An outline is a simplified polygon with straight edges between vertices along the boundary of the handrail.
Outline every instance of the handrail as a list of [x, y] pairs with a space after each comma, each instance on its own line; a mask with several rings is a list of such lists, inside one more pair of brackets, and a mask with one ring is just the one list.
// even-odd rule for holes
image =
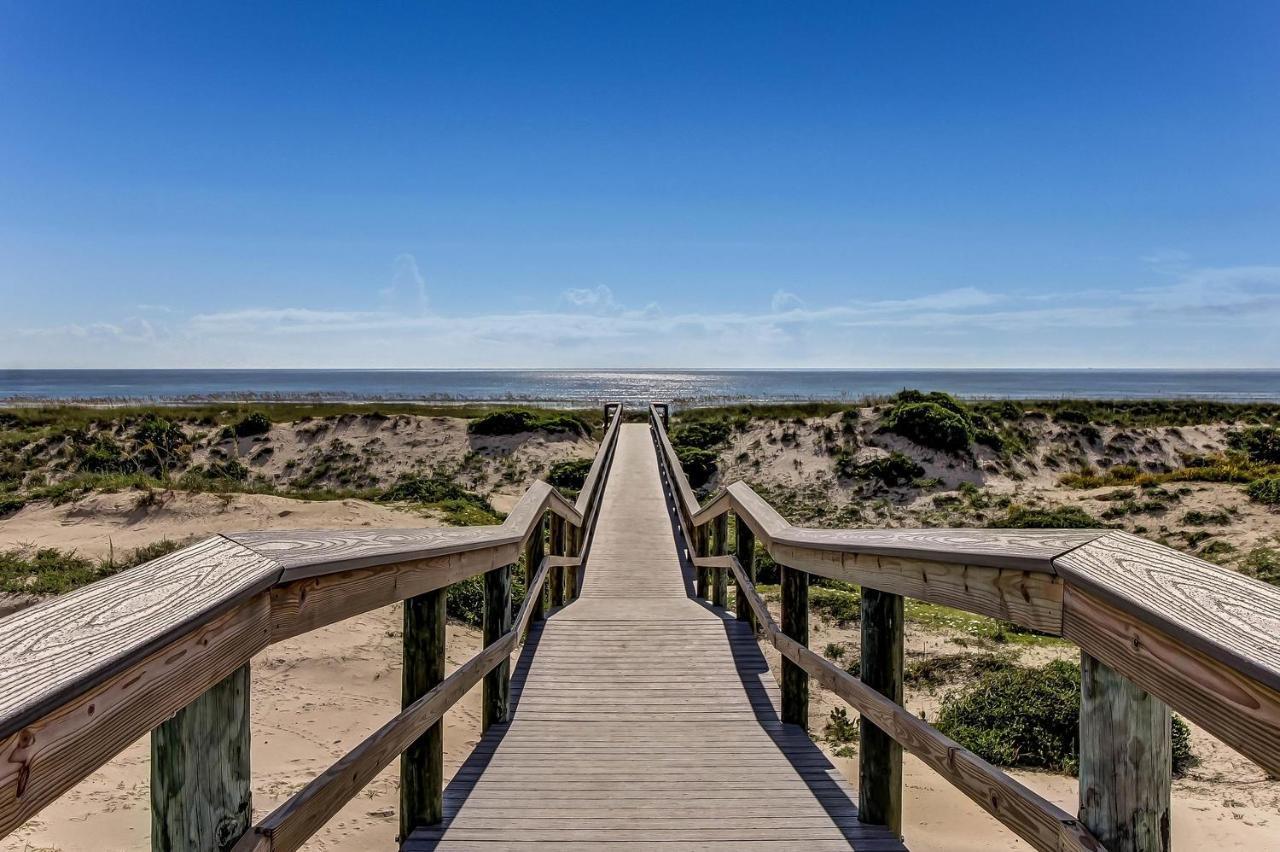
[[[610, 420], [601, 441], [601, 448], [595, 457], [574, 506], [582, 518], [581, 528], [588, 530], [594, 529], [594, 519], [603, 495], [603, 483], [611, 466], [617, 439], [618, 430], [622, 421], [622, 404], [616, 404], [613, 416]], [[590, 542], [582, 541], [584, 551]], [[606, 410], [613, 406], [607, 405]]]
[[650, 420], [688, 542], [696, 529], [730, 510], [746, 524], [778, 563], [823, 576], [1007, 620], [1068, 640], [1182, 713], [1274, 775], [1280, 775], [1280, 589], [1130, 534], [1109, 530], [912, 529], [872, 530], [834, 530], [795, 528], [744, 482], [735, 482], [699, 507], [656, 410], [650, 407]]
[[[550, 511], [578, 529], [586, 523], [582, 513], [543, 480], [534, 482], [501, 525], [459, 528], [254, 532], [214, 536], [173, 553], [0, 619], [0, 837], [7, 833], [129, 745], [239, 668], [271, 643], [517, 562], [521, 547]], [[617, 410], [599, 454], [611, 454], [621, 410]], [[585, 491], [587, 503], [598, 499], [602, 475]]]
[[767, 640], [781, 653], [893, 737], [902, 746], [948, 780], [973, 801], [1037, 849], [1064, 852], [1068, 850], [1103, 850], [1100, 844], [1075, 818], [967, 749], [949, 739], [904, 708], [782, 632], [738, 560], [732, 556], [694, 558], [696, 566], [731, 569]]
[[542, 560], [510, 629], [499, 640], [488, 645], [418, 700], [412, 703], [244, 834], [232, 852], [290, 852], [299, 848], [379, 773], [433, 725], [485, 675], [513, 653], [529, 621], [535, 600], [541, 593], [551, 567], [571, 567], [580, 564], [577, 558], [547, 556]]

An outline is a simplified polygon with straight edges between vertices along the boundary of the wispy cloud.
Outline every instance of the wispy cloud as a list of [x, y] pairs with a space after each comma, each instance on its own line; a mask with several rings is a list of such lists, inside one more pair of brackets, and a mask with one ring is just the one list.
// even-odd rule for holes
[[[1280, 364], [1280, 266], [1249, 266], [1191, 269], [1163, 284], [1135, 289], [1030, 294], [964, 287], [896, 299], [852, 299], [818, 306], [781, 288], [754, 310], [669, 311], [654, 303], [629, 307], [607, 285], [563, 290], [559, 306], [543, 310], [446, 315], [429, 311], [424, 277], [410, 255], [399, 257], [390, 287], [378, 293], [379, 306], [352, 310], [297, 306], [248, 306], [225, 311], [168, 316], [163, 327], [136, 316], [114, 321], [21, 330], [28, 350], [93, 352], [91, 363], [132, 361], [194, 366], [193, 353], [207, 364], [258, 366], [314, 365], [318, 366], [685, 365], [762, 366], [787, 365], [1076, 365], [1117, 366], [1117, 352], [1134, 364], [1204, 365], [1221, 350], [1216, 366]], [[28, 353], [6, 352], [0, 342], [0, 365]]]
[[426, 281], [418, 265], [416, 257], [412, 254], [404, 253], [394, 258], [391, 282], [388, 287], [378, 290], [384, 308], [388, 311], [422, 315], [428, 311], [429, 301]]

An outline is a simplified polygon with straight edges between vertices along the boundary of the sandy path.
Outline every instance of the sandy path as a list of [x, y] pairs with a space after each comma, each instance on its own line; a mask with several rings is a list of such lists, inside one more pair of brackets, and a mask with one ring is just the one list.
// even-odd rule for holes
[[155, 504], [140, 505], [141, 491], [97, 493], [66, 504], [33, 503], [0, 523], [0, 550], [32, 545], [75, 551], [87, 557], [106, 557], [112, 548], [118, 554], [163, 539], [178, 541], [220, 533], [261, 529], [331, 529], [369, 527], [381, 528], [435, 526], [439, 523], [419, 515], [360, 500], [304, 501], [268, 495], [238, 494], [228, 495], [182, 492], [155, 492]]

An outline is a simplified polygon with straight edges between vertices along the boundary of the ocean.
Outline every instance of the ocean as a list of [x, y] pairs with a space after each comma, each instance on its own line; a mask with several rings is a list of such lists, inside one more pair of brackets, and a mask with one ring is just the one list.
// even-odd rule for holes
[[608, 400], [637, 405], [651, 400], [693, 405], [741, 401], [853, 400], [910, 388], [945, 391], [961, 397], [1027, 399], [1093, 398], [1098, 399], [1186, 398], [1228, 401], [1280, 401], [1280, 370], [993, 369], [729, 370], [710, 369], [510, 370], [107, 370], [0, 370], [0, 402], [71, 401], [102, 403], [133, 401], [168, 402], [280, 400], [342, 401], [357, 400], [420, 401], [516, 401], [556, 405], [595, 404]]

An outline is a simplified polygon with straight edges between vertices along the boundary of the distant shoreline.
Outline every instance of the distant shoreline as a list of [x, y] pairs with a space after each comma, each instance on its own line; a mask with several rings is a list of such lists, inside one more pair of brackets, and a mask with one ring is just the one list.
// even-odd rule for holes
[[876, 368], [855, 370], [275, 370], [0, 370], [0, 406], [67, 405], [99, 406], [300, 403], [309, 404], [536, 405], [548, 407], [592, 407], [608, 400], [640, 405], [653, 399], [690, 407], [818, 402], [847, 403], [889, 396], [905, 388], [945, 392], [964, 399], [1059, 400], [1200, 400], [1224, 402], [1280, 402], [1280, 369], [1205, 370], [1052, 369], [938, 370]]

